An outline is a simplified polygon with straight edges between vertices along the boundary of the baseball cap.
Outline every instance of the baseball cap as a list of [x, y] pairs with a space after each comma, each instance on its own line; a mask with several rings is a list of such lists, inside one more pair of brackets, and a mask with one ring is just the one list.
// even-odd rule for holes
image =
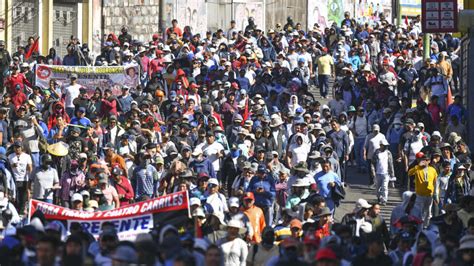
[[232, 197], [230, 198], [229, 199], [229, 207], [236, 207], [238, 208], [240, 206], [239, 201], [240, 200], [236, 197]]
[[265, 173], [266, 172], [266, 168], [265, 165], [259, 165], [257, 169], [257, 172], [261, 173]]
[[212, 184], [218, 186], [219, 184], [218, 180], [215, 178], [211, 178], [208, 180], [208, 184]]
[[74, 193], [71, 199], [71, 202], [79, 201], [81, 202], [83, 201], [83, 197], [82, 195], [78, 193]]
[[298, 219], [294, 218], [296, 219], [291, 220], [290, 225], [290, 229], [293, 228], [303, 229], [302, 228], [302, 222]]
[[246, 200], [246, 199], [250, 199], [255, 200], [255, 198], [253, 192], [246, 192], [244, 195], [243, 199]]

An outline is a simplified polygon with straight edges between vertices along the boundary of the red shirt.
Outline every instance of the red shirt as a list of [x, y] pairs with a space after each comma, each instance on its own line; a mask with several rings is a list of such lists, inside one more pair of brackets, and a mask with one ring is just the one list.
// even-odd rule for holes
[[[129, 180], [124, 176], [121, 176], [121, 182], [119, 185], [116, 181], [114, 184], [115, 189], [116, 189], [119, 196], [120, 202], [120, 206], [128, 205], [130, 200], [134, 198], [134, 192]], [[124, 197], [120, 199], [120, 195], [124, 195]]]
[[13, 95], [17, 94], [19, 92], [15, 89], [17, 85], [20, 85], [20, 90], [21, 92], [24, 88], [24, 84], [25, 84], [29, 87], [33, 87], [32, 86], [28, 80], [23, 73], [18, 73], [15, 75], [11, 75], [8, 77], [6, 79], [4, 83], [8, 88], [10, 93]]
[[162, 71], [164, 67], [164, 62], [163, 64], [164, 59], [162, 58], [156, 58], [154, 59], [149, 61], [148, 66], [148, 73], [150, 77], [154, 74]]

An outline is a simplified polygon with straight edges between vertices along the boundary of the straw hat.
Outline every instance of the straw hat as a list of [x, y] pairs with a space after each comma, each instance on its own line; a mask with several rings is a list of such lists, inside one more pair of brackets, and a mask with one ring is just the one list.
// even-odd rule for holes
[[47, 151], [52, 155], [60, 157], [66, 156], [68, 153], [69, 145], [61, 141], [50, 145], [48, 145]]

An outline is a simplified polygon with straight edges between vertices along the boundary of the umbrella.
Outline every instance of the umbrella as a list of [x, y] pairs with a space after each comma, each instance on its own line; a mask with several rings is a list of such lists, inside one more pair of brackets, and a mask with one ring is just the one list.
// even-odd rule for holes
[[60, 157], [66, 156], [68, 153], [69, 145], [61, 141], [50, 145], [48, 145], [47, 151], [52, 155]]

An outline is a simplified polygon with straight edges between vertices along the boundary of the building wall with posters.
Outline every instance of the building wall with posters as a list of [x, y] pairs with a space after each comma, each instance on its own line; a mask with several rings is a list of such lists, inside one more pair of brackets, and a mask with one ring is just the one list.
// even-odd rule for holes
[[83, 42], [91, 43], [92, 39], [92, 9], [91, 0], [0, 0], [0, 39], [6, 41], [6, 48], [11, 52], [16, 51], [18, 46], [26, 46], [28, 37], [40, 37], [39, 46], [42, 54], [47, 54], [50, 47], [54, 47], [58, 49], [60, 53], [65, 53], [65, 46], [72, 35], [76, 36]]

